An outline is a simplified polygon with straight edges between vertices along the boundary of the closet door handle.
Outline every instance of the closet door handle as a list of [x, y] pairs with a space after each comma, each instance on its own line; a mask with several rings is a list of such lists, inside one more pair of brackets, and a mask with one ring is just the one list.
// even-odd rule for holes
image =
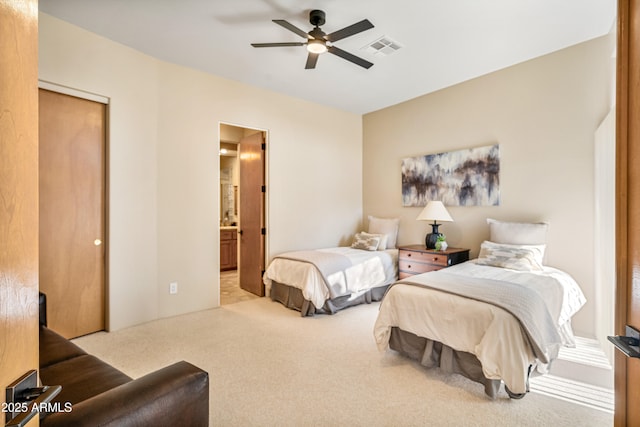
[[625, 336], [608, 336], [607, 339], [614, 344], [615, 347], [622, 352], [628, 357], [636, 358], [640, 358], [640, 332], [634, 328], [627, 325], [625, 327]]
[[62, 389], [60, 385], [37, 387], [37, 371], [31, 370], [6, 388], [6, 403], [12, 406], [13, 410], [6, 412], [5, 423], [6, 427], [23, 427], [51, 401], [54, 397], [58, 395]]

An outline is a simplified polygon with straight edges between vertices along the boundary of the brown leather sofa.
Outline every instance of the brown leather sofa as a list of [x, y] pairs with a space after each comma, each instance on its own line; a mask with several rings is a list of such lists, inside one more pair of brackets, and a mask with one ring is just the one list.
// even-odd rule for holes
[[46, 296], [40, 294], [40, 379], [44, 385], [61, 385], [62, 389], [52, 402], [56, 412], [41, 415], [40, 426], [208, 426], [209, 410], [209, 382], [208, 373], [185, 361], [181, 361], [134, 380], [120, 371], [92, 355], [88, 354], [75, 344], [47, 328], [46, 311]]

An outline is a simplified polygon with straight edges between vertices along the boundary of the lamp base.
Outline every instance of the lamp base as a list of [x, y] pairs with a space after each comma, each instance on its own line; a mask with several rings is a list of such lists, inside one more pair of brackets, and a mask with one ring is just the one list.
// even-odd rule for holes
[[440, 224], [436, 224], [435, 221], [433, 225], [432, 223], [432, 232], [426, 235], [425, 241], [425, 245], [427, 249], [435, 249], [437, 240], [441, 233], [439, 233], [438, 228]]

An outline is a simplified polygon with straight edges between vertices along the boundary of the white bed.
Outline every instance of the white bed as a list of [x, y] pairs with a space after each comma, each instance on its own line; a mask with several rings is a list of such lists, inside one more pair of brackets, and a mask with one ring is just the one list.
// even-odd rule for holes
[[[512, 394], [522, 394], [526, 392], [531, 366], [541, 373], [546, 373], [548, 364], [556, 358], [561, 345], [574, 346], [570, 319], [584, 304], [585, 298], [575, 281], [567, 273], [546, 266], [542, 272], [531, 273], [479, 265], [474, 260], [436, 272], [426, 273], [402, 280], [390, 287], [382, 302], [374, 328], [374, 334], [379, 350], [384, 351], [388, 349], [393, 327], [423, 338], [444, 344], [454, 350], [473, 354], [481, 364], [483, 374], [486, 379], [503, 381]], [[545, 356], [535, 354], [532, 345], [519, 320], [508, 311], [493, 304], [429, 288], [429, 283], [435, 279], [464, 281], [468, 276], [472, 278], [474, 287], [483, 279], [498, 280], [506, 286], [527, 287], [535, 290], [544, 300], [557, 329], [557, 336], [542, 343], [541, 349]], [[422, 284], [427, 287], [417, 286], [411, 283]]]
[[272, 260], [263, 276], [266, 293], [272, 300], [280, 302], [290, 308], [300, 311], [302, 316], [308, 316], [318, 313], [334, 313], [345, 308], [382, 299], [388, 286], [398, 278], [398, 252], [396, 245], [399, 223], [399, 218], [380, 218], [368, 215], [368, 230], [356, 233], [350, 247], [339, 247], [305, 251], [297, 251], [279, 254]]
[[556, 359], [561, 346], [575, 346], [570, 318], [587, 302], [580, 288], [570, 275], [560, 270], [543, 265], [546, 231], [546, 224], [501, 223], [490, 219], [491, 238], [501, 242], [484, 241], [477, 259], [441, 270], [408, 277], [390, 286], [382, 302], [374, 327], [374, 335], [378, 348], [382, 351], [392, 348], [428, 367], [439, 367], [445, 371], [459, 373], [485, 385], [485, 394], [495, 397], [503, 381], [510, 398], [521, 398], [528, 390], [529, 375], [546, 373], [551, 362]]
[[[289, 306], [300, 310], [303, 315], [325, 312], [332, 313], [343, 307], [336, 301], [353, 302], [362, 297], [360, 303], [380, 299], [387, 287], [397, 279], [397, 267], [398, 249], [390, 249], [370, 251], [348, 247], [338, 247], [307, 251], [300, 251], [281, 254], [273, 259], [262, 277], [267, 294], [275, 300], [282, 300], [277, 295], [287, 292], [286, 300], [291, 290], [279, 288], [277, 293], [273, 291], [274, 286], [286, 286], [300, 291], [303, 298], [314, 306], [303, 310], [295, 304], [290, 304], [286, 301], [279, 301]], [[328, 273], [323, 273], [313, 261], [318, 256], [327, 259], [332, 256], [342, 260], [342, 265]]]

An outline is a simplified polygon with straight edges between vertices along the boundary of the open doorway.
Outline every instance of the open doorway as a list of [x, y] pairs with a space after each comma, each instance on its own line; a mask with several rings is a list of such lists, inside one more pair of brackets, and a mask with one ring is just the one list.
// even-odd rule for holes
[[264, 253], [266, 232], [265, 221], [265, 199], [266, 195], [265, 168], [266, 131], [229, 124], [220, 123], [219, 155], [220, 173], [219, 193], [220, 257], [220, 305], [226, 305], [259, 297], [264, 295], [264, 287], [262, 281], [265, 259]]

